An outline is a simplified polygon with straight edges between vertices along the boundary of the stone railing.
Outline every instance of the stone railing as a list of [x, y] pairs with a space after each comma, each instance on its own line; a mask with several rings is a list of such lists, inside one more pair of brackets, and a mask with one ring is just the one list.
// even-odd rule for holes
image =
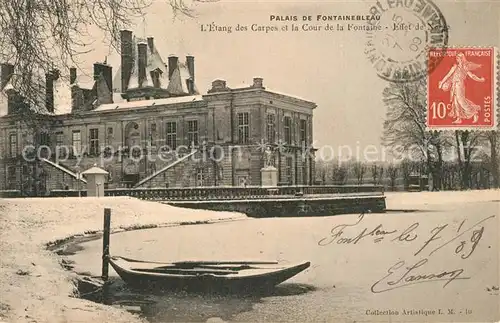
[[[174, 188], [131, 188], [105, 189], [105, 196], [129, 196], [147, 200], [161, 200], [165, 201], [172, 200], [182, 201], [183, 200], [208, 200], [253, 199], [279, 197], [289, 197], [319, 195], [344, 194], [362, 193], [383, 195], [383, 186], [371, 185], [331, 185], [325, 186], [322, 185], [318, 186], [288, 186], [266, 187], [255, 187], [251, 186], [243, 187], [208, 187]], [[49, 197], [75, 197], [79, 195], [77, 190], [51, 190]], [[10, 191], [2, 197], [19, 197], [14, 193], [20, 191]], [[82, 190], [79, 196], [86, 197], [86, 190]]]
[[353, 193], [376, 193], [383, 194], [383, 186], [365, 185], [356, 186], [352, 185], [345, 185], [343, 186], [289, 186], [267, 187], [215, 187], [183, 188], [151, 188], [143, 189], [139, 188], [135, 189], [110, 189], [105, 191], [106, 196], [130, 196], [150, 200], [217, 200], [240, 199], [251, 199], [282, 196], [283, 197], [292, 197], [306, 195], [350, 194]]

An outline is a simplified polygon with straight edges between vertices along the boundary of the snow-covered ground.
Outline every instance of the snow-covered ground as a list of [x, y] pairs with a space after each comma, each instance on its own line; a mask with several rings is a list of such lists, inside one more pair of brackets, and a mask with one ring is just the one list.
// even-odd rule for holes
[[[227, 322], [333, 322], [337, 323], [368, 322], [497, 322], [500, 318], [498, 292], [498, 243], [500, 202], [491, 202], [498, 194], [490, 191], [472, 192], [389, 194], [389, 207], [393, 204], [411, 205], [413, 212], [391, 211], [384, 214], [365, 214], [361, 220], [358, 213], [326, 217], [270, 218], [222, 223], [209, 226], [187, 226], [125, 232], [113, 235], [111, 243], [112, 253], [138, 259], [167, 262], [189, 260], [242, 260], [279, 260], [285, 263], [311, 261], [310, 268], [287, 281], [270, 295], [261, 298], [219, 297], [166, 294], [157, 297], [148, 293], [135, 293], [125, 287], [114, 271], [110, 270], [111, 279], [117, 282], [113, 296], [114, 305], [126, 304], [146, 316], [151, 323], [178, 322], [207, 322], [219, 318]], [[96, 240], [80, 244], [83, 249], [67, 259], [74, 261], [75, 271], [99, 275], [103, 242]], [[451, 282], [442, 279], [447, 276], [442, 272], [463, 272], [460, 278]], [[402, 310], [427, 311], [427, 314], [404, 314]], [[397, 310], [399, 314], [377, 314], [376, 311]], [[443, 314], [431, 314], [440, 310]], [[449, 308], [456, 314], [449, 314]], [[139, 298], [142, 303], [134, 303]]]
[[459, 191], [421, 192], [385, 192], [387, 210], [396, 210], [425, 208], [425, 206], [454, 205], [459, 203], [478, 202], [500, 201], [500, 189], [494, 190], [481, 190]]
[[49, 323], [68, 322], [138, 322], [138, 318], [127, 312], [76, 298], [70, 298], [74, 291], [73, 279], [74, 275], [61, 267], [57, 256], [46, 249], [46, 243], [69, 237], [73, 235], [102, 230], [103, 222], [103, 209], [108, 207], [112, 209], [111, 222], [112, 230], [150, 225], [171, 225], [182, 223], [206, 221], [212, 222], [246, 218], [243, 214], [185, 209], [126, 197], [111, 197], [109, 198], [58, 198], [8, 199], [0, 200], [0, 321], [16, 322], [45, 322]]
[[[246, 218], [243, 214], [184, 209], [162, 204], [124, 197], [107, 197], [105, 198], [72, 198], [4, 199], [0, 201], [0, 321], [15, 322], [113, 322], [140, 322], [139, 318], [127, 312], [114, 308], [71, 297], [74, 287], [72, 281], [75, 276], [60, 266], [58, 256], [46, 249], [46, 243], [83, 233], [103, 230], [103, 209], [109, 207], [112, 211], [112, 230], [153, 225], [166, 225], [185, 222], [216, 221]], [[453, 209], [464, 202], [470, 203], [500, 200], [500, 190], [485, 190], [481, 191], [397, 193], [387, 193], [387, 208], [395, 210], [408, 209], [443, 208]], [[401, 214], [394, 214], [395, 217], [387, 216], [387, 221], [401, 218]], [[305, 218], [300, 220], [306, 228], [310, 220]]]

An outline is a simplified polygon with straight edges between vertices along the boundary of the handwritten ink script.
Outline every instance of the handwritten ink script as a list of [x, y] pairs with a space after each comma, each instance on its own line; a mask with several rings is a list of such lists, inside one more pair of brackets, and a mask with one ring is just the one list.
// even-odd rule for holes
[[355, 245], [364, 242], [378, 244], [384, 241], [394, 244], [411, 244], [417, 246], [413, 254], [417, 259], [413, 261], [399, 260], [388, 268], [383, 277], [376, 281], [371, 287], [372, 293], [380, 293], [411, 285], [428, 282], [444, 282], [443, 288], [455, 280], [468, 279], [463, 268], [447, 269], [434, 272], [425, 271], [431, 257], [448, 245], [453, 254], [458, 256], [463, 260], [468, 259], [475, 251], [484, 234], [484, 224], [495, 217], [495, 215], [485, 217], [475, 222], [464, 220], [457, 226], [449, 223], [440, 224], [430, 229], [423, 229], [419, 222], [415, 222], [403, 229], [387, 228], [381, 223], [370, 227], [363, 225], [364, 214], [362, 212], [354, 223], [336, 225], [330, 231], [329, 235], [319, 240], [317, 245], [325, 247], [329, 245]]

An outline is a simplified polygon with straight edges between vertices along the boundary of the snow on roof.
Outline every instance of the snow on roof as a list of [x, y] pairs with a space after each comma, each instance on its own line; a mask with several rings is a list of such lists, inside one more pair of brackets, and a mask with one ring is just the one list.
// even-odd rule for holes
[[178, 66], [180, 73], [180, 78], [181, 84], [185, 93], [189, 93], [189, 90], [187, 86], [187, 80], [191, 79], [191, 76], [186, 64], [182, 63], [179, 63]]
[[130, 76], [128, 85], [128, 89], [132, 89], [140, 87], [139, 86], [139, 73], [138, 60], [136, 59], [135, 58], [134, 63], [132, 70], [130, 72]]
[[[151, 71], [160, 70], [160, 88], [167, 89], [168, 85], [168, 72], [164, 61], [156, 48], [150, 48], [148, 43], [146, 74], [146, 80], [147, 84], [142, 86], [153, 86], [150, 74]], [[133, 42], [132, 49], [134, 65], [132, 69], [129, 81], [128, 88], [132, 89], [138, 87], [138, 61], [136, 48], [138, 43], [147, 43], [145, 39], [140, 38], [133, 36]], [[120, 64], [117, 69], [114, 76], [113, 81], [114, 92], [120, 93], [124, 92], [122, 88], [121, 77], [122, 66]]]
[[167, 90], [169, 93], [181, 95], [185, 93], [183, 88], [182, 85], [181, 79], [180, 72], [179, 68], [176, 68], [173, 72], [171, 78], [170, 82], [169, 82]]
[[67, 80], [61, 77], [54, 81], [54, 112], [48, 112], [46, 105], [46, 100], [45, 79], [40, 76], [34, 76], [34, 83], [28, 88], [21, 86], [22, 79], [14, 73], [10, 78], [6, 85], [0, 92], [3, 99], [0, 97], [0, 116], [4, 116], [7, 115], [8, 109], [8, 105], [5, 91], [12, 89], [21, 92], [30, 93], [22, 96], [26, 97], [32, 111], [39, 114], [48, 115], [62, 115], [71, 113], [72, 109], [72, 102], [71, 87], [77, 85], [84, 88], [87, 87], [92, 88], [95, 82], [93, 78], [85, 75], [78, 77], [77, 81], [73, 85], [68, 84]]
[[[173, 72], [172, 76], [167, 89], [169, 93], [180, 95], [189, 94], [188, 84], [188, 80], [192, 79], [188, 68], [186, 64], [179, 62], [177, 68]], [[194, 93], [199, 93], [197, 88], [194, 83]]]
[[100, 174], [107, 175], [108, 173], [108, 172], [98, 167], [94, 166], [89, 169], [86, 170], [81, 173], [83, 175]]
[[71, 89], [70, 87], [63, 78], [60, 78], [54, 82], [54, 114], [58, 115], [71, 113], [72, 98], [71, 95]]
[[11, 78], [7, 83], [4, 88], [3, 90], [5, 91], [9, 90], [14, 89], [14, 87], [12, 83], [14, 82], [10, 81], [13, 79]]
[[71, 104], [67, 105], [56, 105], [54, 109], [54, 114], [57, 115], [62, 115], [69, 114], [72, 112], [72, 108]]
[[266, 87], [265, 90], [267, 92], [268, 92], [293, 98], [299, 100], [314, 104], [316, 104], [310, 100], [294, 95], [289, 94], [274, 90], [275, 89], [270, 89]]
[[8, 114], [8, 97], [6, 91], [11, 90], [15, 91], [25, 98], [25, 102], [29, 105], [30, 110], [35, 113], [42, 114], [49, 114], [46, 108], [45, 83], [41, 76], [37, 75], [33, 76], [30, 84], [23, 86], [23, 80], [18, 74], [13, 74], [0, 92], [3, 98], [0, 98], [0, 116], [4, 116]]
[[[146, 74], [141, 87], [154, 87], [153, 81], [151, 78], [151, 71], [159, 69], [165, 74], [165, 67], [161, 58], [157, 52], [152, 54], [150, 50], [147, 51], [147, 65], [145, 69]], [[128, 89], [134, 89], [139, 87], [139, 60], [134, 53], [134, 63], [129, 80]], [[142, 40], [138, 40], [137, 44], [146, 44], [146, 42]], [[120, 77], [119, 81], [121, 85], [121, 68], [120, 71]]]
[[194, 95], [192, 96], [188, 96], [176, 97], [160, 99], [146, 100], [126, 102], [106, 104], [100, 106], [93, 110], [97, 112], [104, 111], [114, 111], [124, 109], [149, 108], [148, 107], [181, 103], [200, 101], [204, 101], [201, 95]]
[[173, 71], [171, 79], [168, 85], [167, 91], [172, 94], [181, 95], [188, 94], [189, 92], [187, 88], [187, 85], [186, 80], [190, 78], [189, 72], [188, 72], [186, 67], [182, 65], [184, 64], [179, 63], [176, 69]]
[[159, 87], [163, 89], [168, 89], [169, 80], [168, 79], [168, 72], [162, 72], [164, 73], [160, 73], [158, 80], [159, 84]]
[[116, 103], [120, 103], [127, 102], [127, 100], [123, 98], [121, 93], [113, 93], [113, 103], [118, 104]]
[[[273, 89], [269, 89], [268, 87], [264, 87], [264, 91], [292, 98], [311, 103], [315, 103], [307, 99], [294, 95], [288, 94], [283, 92], [277, 91]], [[228, 86], [233, 90], [242, 90], [253, 89], [253, 84], [242, 83], [234, 86]], [[254, 89], [259, 89], [260, 88], [256, 88]]]
[[76, 80], [74, 84], [78, 85], [80, 88], [87, 89], [91, 89], [94, 85], [95, 82], [94, 77], [93, 75], [88, 75], [84, 74], [82, 75], [78, 75]]
[[148, 50], [148, 55], [147, 59], [148, 65], [147, 67], [148, 71], [152, 71], [156, 69], [160, 69], [163, 73], [167, 72], [165, 64], [159, 53], [156, 48], [153, 48], [153, 52], [149, 51]]
[[113, 88], [114, 86], [113, 92], [120, 93], [124, 92], [122, 91], [121, 74], [121, 70], [122, 68], [120, 64], [119, 66], [112, 81], [113, 83]]
[[243, 83], [233, 86], [229, 87], [232, 89], [245, 89], [251, 87], [252, 87], [253, 84], [250, 84]]

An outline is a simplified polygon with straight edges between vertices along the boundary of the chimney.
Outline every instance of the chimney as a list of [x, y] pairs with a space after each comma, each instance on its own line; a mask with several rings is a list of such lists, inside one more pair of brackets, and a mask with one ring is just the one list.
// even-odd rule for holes
[[46, 80], [45, 85], [45, 96], [46, 110], [49, 112], [53, 113], [54, 111], [54, 81], [58, 79], [59, 77], [58, 73], [59, 74], [57, 70], [55, 70], [48, 72], [45, 76]]
[[143, 87], [143, 84], [145, 84], [146, 79], [147, 53], [147, 43], [141, 42], [142, 43], [138, 43], [137, 47], [138, 51], [138, 69], [139, 87]]
[[14, 74], [14, 66], [10, 64], [6, 63], [2, 63], [1, 65], [0, 72], [0, 78], [1, 76], [0, 83], [0, 89], [3, 89], [9, 80], [12, 74]]
[[147, 43], [151, 53], [155, 52], [154, 51], [154, 38], [152, 37], [148, 37], [147, 39]]
[[186, 57], [186, 64], [190, 75], [193, 81], [195, 80], [194, 60], [194, 56], [189, 55], [187, 56]]
[[120, 30], [121, 44], [121, 92], [124, 93], [128, 87], [128, 84], [134, 61], [133, 54], [133, 49], [132, 32], [128, 30]]
[[70, 70], [70, 79], [71, 101], [71, 108], [72, 112], [77, 111], [80, 106], [83, 102], [81, 102], [80, 97], [81, 91], [77, 84], [76, 85], [77, 79], [77, 70], [75, 67], [71, 67]]
[[77, 69], [75, 67], [71, 67], [70, 70], [70, 85], [71, 85], [75, 84], [77, 77]]
[[170, 55], [168, 58], [168, 75], [169, 81], [172, 77], [173, 73], [177, 67], [178, 65], [178, 57], [173, 55]]
[[228, 90], [228, 89], [226, 86], [226, 81], [224, 80], [217, 79], [212, 82], [212, 87], [209, 91], [208, 89], [208, 93], [221, 92]]
[[256, 88], [263, 88], [263, 78], [258, 77], [254, 77], [253, 80], [253, 87]]
[[188, 87], [189, 91], [190, 94], [194, 94], [195, 75], [194, 64], [194, 56], [189, 55], [187, 56], [186, 57], [186, 64], [191, 78], [188, 83]]
[[81, 110], [84, 102], [83, 92], [78, 85], [75, 85], [71, 87], [71, 112], [75, 112], [76, 111]]
[[94, 80], [98, 82], [99, 76], [99, 74], [103, 76], [106, 82], [106, 84], [110, 92], [113, 92], [112, 75], [112, 67], [106, 64], [102, 63], [95, 63], [94, 66]]
[[[7, 106], [7, 114], [9, 115], [15, 113], [19, 109], [19, 105], [22, 104], [22, 97], [16, 92], [14, 88], [6, 93], [8, 97]], [[14, 65], [6, 63], [2, 63], [0, 69], [0, 90], [4, 88], [12, 77], [14, 73]]]

